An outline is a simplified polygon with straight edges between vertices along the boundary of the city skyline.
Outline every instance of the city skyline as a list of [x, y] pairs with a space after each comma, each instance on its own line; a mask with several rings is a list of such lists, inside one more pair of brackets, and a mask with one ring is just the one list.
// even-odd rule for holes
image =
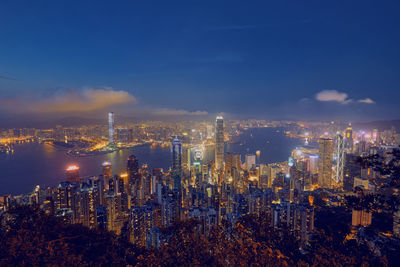
[[58, 119], [71, 116], [99, 117], [99, 113], [111, 109], [125, 116], [147, 119], [151, 118], [164, 119], [187, 117], [194, 119], [209, 119], [221, 113], [226, 117], [269, 119], [318, 120], [345, 119], [355, 121], [398, 119], [399, 79], [397, 74], [399, 67], [399, 39], [396, 31], [400, 23], [396, 12], [400, 7], [397, 1], [387, 1], [379, 5], [373, 1], [360, 1], [329, 3], [288, 1], [288, 4], [257, 1], [250, 5], [235, 0], [228, 5], [203, 1], [184, 3], [174, 1], [149, 3], [138, 2], [113, 5], [101, 1], [89, 6], [48, 2], [46, 6], [34, 5], [28, 1], [23, 4], [6, 1], [1, 4], [0, 15], [1, 28], [0, 97], [2, 122]]
[[400, 258], [400, 76], [400, 1], [317, 1], [213, 0], [95, 1], [5, 0], [0, 3], [0, 241], [0, 266], [384, 266], [397, 266]]

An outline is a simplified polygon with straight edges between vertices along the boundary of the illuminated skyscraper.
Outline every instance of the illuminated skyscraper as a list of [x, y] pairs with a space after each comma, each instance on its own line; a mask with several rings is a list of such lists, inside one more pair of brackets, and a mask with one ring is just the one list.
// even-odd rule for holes
[[76, 165], [70, 165], [66, 170], [66, 175], [67, 181], [73, 183], [71, 182], [79, 183], [80, 181], [79, 171], [79, 167]]
[[252, 154], [248, 154], [246, 155], [245, 156], [245, 166], [247, 170], [249, 170], [254, 167], [256, 166], [256, 155]]
[[103, 170], [102, 169], [103, 175], [103, 180], [105, 189], [108, 190], [109, 188], [109, 183], [111, 178], [112, 180], [112, 166], [110, 162], [105, 162], [102, 164]]
[[192, 148], [187, 146], [182, 148], [182, 168], [185, 172], [187, 174], [189, 173], [191, 165], [191, 152]]
[[351, 151], [353, 147], [353, 136], [352, 127], [350, 126], [346, 128], [345, 135], [345, 148], [351, 152]]
[[180, 189], [181, 185], [182, 165], [182, 147], [181, 142], [176, 137], [172, 142], [172, 165], [171, 176], [174, 180], [174, 188], [176, 189]]
[[110, 143], [114, 143], [114, 131], [115, 133], [114, 124], [114, 114], [115, 113], [112, 112], [108, 113], [108, 117], [109, 131], [109, 141]]
[[336, 163], [336, 168], [334, 178], [335, 182], [338, 184], [343, 182], [344, 164], [344, 156], [345, 158], [344, 149], [344, 139], [343, 137], [339, 132], [336, 137], [336, 147], [335, 151]]
[[140, 183], [139, 165], [138, 158], [134, 155], [132, 155], [128, 157], [127, 166], [127, 171], [129, 184], [128, 188], [136, 194], [136, 190], [139, 189]]
[[241, 169], [241, 155], [238, 153], [226, 153], [225, 158], [225, 172], [226, 174], [231, 176], [232, 174], [232, 168], [235, 167], [239, 172]]
[[326, 188], [330, 188], [332, 183], [332, 170], [333, 148], [333, 140], [329, 138], [320, 138], [319, 141], [319, 147], [318, 176], [318, 186]]
[[224, 126], [223, 117], [221, 116], [217, 116], [216, 120], [215, 131], [215, 169], [220, 171], [223, 167], [224, 157]]

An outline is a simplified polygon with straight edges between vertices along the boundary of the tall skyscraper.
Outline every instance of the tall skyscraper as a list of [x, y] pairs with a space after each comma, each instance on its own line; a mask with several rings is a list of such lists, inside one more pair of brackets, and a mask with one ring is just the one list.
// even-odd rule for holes
[[215, 169], [220, 171], [223, 167], [224, 157], [224, 126], [223, 117], [221, 116], [217, 116], [216, 120], [215, 131]]
[[235, 167], [239, 172], [241, 169], [241, 157], [240, 153], [226, 153], [225, 156], [225, 173], [228, 175], [232, 175], [232, 168]]
[[80, 166], [74, 165], [70, 165], [66, 170], [66, 177], [68, 182], [73, 182], [78, 183], [80, 182], [79, 167]]
[[329, 138], [320, 138], [319, 141], [319, 147], [318, 176], [318, 186], [326, 188], [330, 188], [332, 183], [332, 171], [333, 149], [333, 140]]
[[112, 179], [112, 166], [110, 162], [104, 162], [102, 165], [103, 178], [104, 186], [104, 187], [107, 191], [109, 188], [110, 179]]
[[181, 181], [182, 169], [182, 147], [181, 142], [176, 137], [172, 142], [172, 166], [171, 175], [174, 180], [174, 188], [176, 189], [180, 189], [181, 185], [180, 186]]
[[339, 133], [337, 133], [336, 140], [336, 147], [335, 152], [336, 162], [335, 179], [334, 179], [337, 184], [339, 184], [343, 182], [344, 167], [344, 156], [345, 158], [344, 149], [344, 140], [343, 136]]
[[139, 165], [138, 158], [134, 155], [132, 155], [128, 157], [127, 166], [127, 171], [129, 184], [128, 186], [129, 190], [134, 192], [136, 195], [136, 190], [139, 189], [140, 183]]
[[114, 114], [113, 112], [109, 112], [108, 114], [108, 118], [109, 134], [109, 141], [110, 143], [114, 143], [115, 139], [114, 141], [114, 131], [115, 133], [114, 124]]
[[353, 146], [353, 136], [352, 127], [350, 126], [348, 126], [345, 131], [345, 149], [346, 147], [347, 151], [352, 152]]
[[245, 155], [245, 166], [248, 171], [252, 168], [256, 166], [256, 155], [252, 154], [249, 154]]

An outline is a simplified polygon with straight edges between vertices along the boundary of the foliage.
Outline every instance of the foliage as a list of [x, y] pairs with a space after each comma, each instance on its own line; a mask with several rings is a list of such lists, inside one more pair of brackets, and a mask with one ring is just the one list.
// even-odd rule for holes
[[[369, 266], [375, 266], [386, 265], [385, 261], [379, 260], [370, 255], [364, 248], [352, 243], [344, 243], [342, 238], [346, 229], [340, 230], [340, 234], [335, 233], [336, 225], [331, 228], [327, 227], [316, 233], [305, 253], [300, 253], [298, 240], [292, 233], [283, 227], [279, 230], [269, 226], [270, 215], [266, 213], [258, 216], [254, 215], [247, 215], [241, 218], [235, 225], [231, 225], [227, 222], [213, 228], [207, 237], [199, 233], [199, 221], [191, 220], [176, 223], [172, 226], [163, 230], [169, 237], [166, 242], [158, 249], [150, 249], [140, 248], [108, 232], [89, 229], [80, 225], [69, 225], [55, 217], [46, 215], [39, 210], [26, 207], [17, 207], [1, 215], [0, 248], [0, 266], [153, 266], [295, 266], [326, 266], [330, 265]], [[339, 213], [333, 214], [320, 214], [328, 220], [334, 220], [335, 216], [340, 218]], [[321, 219], [319, 224], [324, 223]]]

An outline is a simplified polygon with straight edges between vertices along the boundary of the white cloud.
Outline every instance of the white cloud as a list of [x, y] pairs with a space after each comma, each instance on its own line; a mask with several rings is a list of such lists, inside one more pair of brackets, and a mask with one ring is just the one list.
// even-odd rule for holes
[[343, 92], [339, 92], [336, 90], [324, 90], [316, 94], [315, 98], [319, 101], [326, 102], [337, 102], [342, 104], [346, 104], [352, 102], [352, 100], [348, 98], [348, 94]]
[[359, 103], [372, 104], [373, 104], [376, 102], [370, 98], [364, 98], [366, 99], [362, 99], [358, 100]]

